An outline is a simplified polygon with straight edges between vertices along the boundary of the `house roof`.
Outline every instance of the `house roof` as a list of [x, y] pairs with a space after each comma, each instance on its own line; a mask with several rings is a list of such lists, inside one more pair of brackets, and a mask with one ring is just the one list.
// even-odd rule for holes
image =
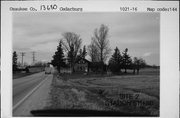
[[88, 63], [92, 63], [91, 62], [84, 58], [79, 58], [74, 62], [76, 63], [80, 61], [81, 60], [83, 60]]

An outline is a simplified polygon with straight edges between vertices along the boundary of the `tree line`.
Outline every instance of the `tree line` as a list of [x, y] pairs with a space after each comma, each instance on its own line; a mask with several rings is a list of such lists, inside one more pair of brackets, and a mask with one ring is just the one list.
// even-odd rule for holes
[[[111, 50], [110, 46], [109, 37], [109, 29], [106, 25], [102, 24], [100, 27], [95, 29], [91, 38], [91, 43], [87, 46], [87, 50], [85, 44], [82, 49], [82, 41], [81, 36], [73, 32], [66, 32], [62, 34], [62, 38], [59, 42], [59, 44], [51, 62], [53, 66], [57, 67], [57, 70], [60, 72], [61, 67], [66, 67], [68, 66], [72, 68], [72, 71], [74, 71], [74, 66], [76, 62], [79, 58], [85, 58], [88, 54], [90, 58], [92, 64], [96, 65], [98, 67], [103, 71], [101, 72], [109, 70], [113, 72], [114, 73], [119, 73], [123, 72], [120, 70], [124, 69], [126, 74], [127, 73], [127, 69], [134, 69], [134, 74], [136, 68], [137, 72], [138, 73], [139, 73], [139, 69], [146, 65], [145, 61], [141, 58], [134, 57], [134, 59], [131, 58], [128, 53], [128, 48], [125, 49], [121, 54], [118, 48], [116, 47], [113, 54], [109, 60], [108, 64], [105, 63], [110, 55], [112, 50]], [[65, 53], [67, 58], [65, 60]]]
[[121, 54], [120, 51], [117, 47], [114, 50], [114, 52], [109, 61], [109, 68], [112, 72], [117, 73], [121, 73], [122, 71], [120, 70], [124, 69], [125, 70], [124, 73], [127, 73], [127, 69], [132, 69], [134, 74], [135, 74], [136, 69], [137, 70], [137, 74], [139, 74], [139, 73], [140, 68], [142, 68], [146, 66], [146, 63], [144, 59], [135, 57], [132, 59], [128, 53], [128, 48], [126, 48]]

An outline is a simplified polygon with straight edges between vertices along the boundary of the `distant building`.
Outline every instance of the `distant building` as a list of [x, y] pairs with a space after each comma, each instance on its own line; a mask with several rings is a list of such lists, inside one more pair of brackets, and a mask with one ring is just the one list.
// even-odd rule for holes
[[90, 63], [92, 63], [86, 59], [82, 58], [79, 58], [75, 63], [74, 67], [74, 71], [77, 72], [89, 72], [90, 70], [89, 71], [90, 67]]
[[62, 67], [60, 71], [62, 72], [60, 73], [73, 73], [71, 72], [80, 73], [102, 73], [102, 71], [105, 72], [107, 67], [106, 64], [104, 64], [100, 62], [91, 62], [84, 58], [79, 58], [75, 61], [74, 68], [74, 72], [71, 67], [72, 66], [66, 67]]

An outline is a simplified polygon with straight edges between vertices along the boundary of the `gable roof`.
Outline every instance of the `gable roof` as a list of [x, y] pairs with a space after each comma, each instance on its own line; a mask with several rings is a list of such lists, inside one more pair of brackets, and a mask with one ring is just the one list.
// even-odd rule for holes
[[81, 57], [79, 58], [74, 62], [76, 63], [80, 61], [81, 60], [83, 60], [88, 63], [92, 63], [91, 62], [84, 58]]

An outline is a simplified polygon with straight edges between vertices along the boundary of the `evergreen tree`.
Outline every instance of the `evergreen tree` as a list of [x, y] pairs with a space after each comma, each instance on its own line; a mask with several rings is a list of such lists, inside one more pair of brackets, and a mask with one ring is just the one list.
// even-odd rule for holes
[[121, 71], [122, 57], [118, 48], [116, 47], [114, 50], [114, 52], [112, 56], [109, 61], [109, 64], [111, 71], [116, 72], [120, 72]]
[[13, 53], [13, 71], [16, 71], [17, 69], [17, 58], [18, 60], [17, 56], [18, 56], [15, 50]]
[[120, 64], [122, 59], [122, 57], [118, 48], [117, 47], [113, 50], [115, 50], [114, 54], [112, 55], [112, 59], [116, 64]]
[[57, 67], [58, 72], [60, 73], [60, 68], [65, 66], [65, 62], [64, 55], [62, 47], [62, 43], [60, 40], [58, 47], [57, 48], [57, 52], [56, 50], [54, 57], [53, 55], [53, 60], [51, 62], [53, 66]]
[[128, 52], [128, 48], [126, 48], [123, 53], [123, 59], [122, 63], [124, 70], [125, 68], [125, 73], [127, 73], [127, 69], [129, 65], [130, 66], [132, 62], [132, 60], [128, 53], [126, 52]]

